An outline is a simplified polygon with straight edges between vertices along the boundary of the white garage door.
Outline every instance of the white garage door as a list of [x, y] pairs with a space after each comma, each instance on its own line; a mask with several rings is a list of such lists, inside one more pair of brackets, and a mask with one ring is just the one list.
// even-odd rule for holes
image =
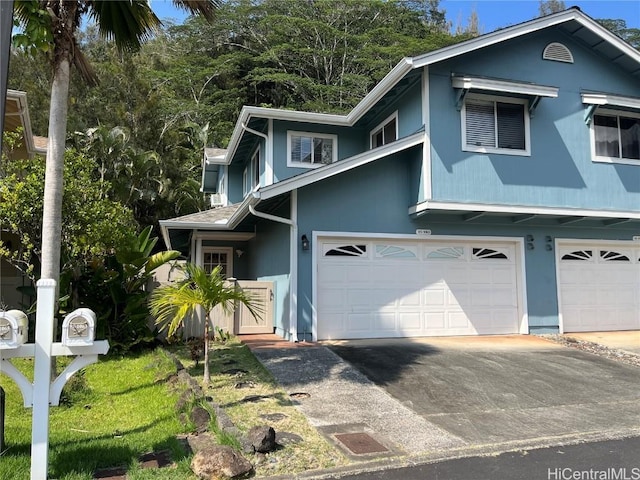
[[515, 244], [503, 243], [421, 240], [398, 241], [394, 240], [320, 238], [318, 251], [317, 292], [317, 335], [319, 339], [377, 338], [449, 335], [500, 334], [518, 333], [521, 318], [517, 277], [517, 257]]
[[559, 296], [562, 319], [563, 332], [627, 330], [640, 329], [640, 248], [626, 244], [576, 245], [564, 244], [558, 249], [559, 267]]

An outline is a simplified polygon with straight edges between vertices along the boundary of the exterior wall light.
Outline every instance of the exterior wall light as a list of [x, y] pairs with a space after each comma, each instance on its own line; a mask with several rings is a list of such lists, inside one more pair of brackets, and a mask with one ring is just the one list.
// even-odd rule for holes
[[301, 240], [302, 250], [309, 250], [310, 246], [310, 242], [308, 238], [304, 233], [301, 237]]

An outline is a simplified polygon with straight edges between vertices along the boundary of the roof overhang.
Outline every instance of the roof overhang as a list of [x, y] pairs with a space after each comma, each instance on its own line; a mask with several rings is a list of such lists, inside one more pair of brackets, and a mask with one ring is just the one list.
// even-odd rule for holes
[[625, 211], [582, 209], [576, 208], [515, 205], [485, 204], [434, 201], [430, 200], [411, 206], [408, 211], [409, 215], [417, 217], [433, 212], [467, 212], [467, 220], [473, 220], [487, 214], [505, 214], [512, 215], [515, 223], [521, 223], [532, 219], [538, 216], [546, 216], [561, 217], [560, 223], [564, 224], [577, 222], [587, 218], [603, 220], [607, 226], [634, 220], [640, 220], [640, 211]]
[[542, 97], [551, 98], [557, 98], [558, 94], [559, 88], [555, 87], [523, 82], [487, 77], [479, 77], [467, 75], [458, 75], [454, 74], [452, 77], [452, 87], [459, 90], [456, 103], [457, 109], [460, 110], [464, 99], [467, 93], [472, 90], [487, 92], [496, 92], [528, 97], [533, 99], [528, 110], [533, 111]]
[[29, 158], [35, 153], [44, 153], [41, 148], [36, 148], [31, 127], [30, 117], [27, 102], [27, 95], [25, 92], [9, 89], [8, 88], [5, 101], [4, 122], [4, 130], [10, 132], [16, 131], [19, 127], [23, 128], [23, 134], [24, 148]]
[[308, 185], [316, 182], [342, 173], [374, 161], [406, 150], [412, 147], [423, 143], [425, 135], [423, 130], [414, 134], [395, 141], [385, 145], [316, 169], [294, 177], [284, 180], [260, 190], [258, 193], [261, 199], [268, 199]]
[[626, 109], [635, 111], [640, 110], [640, 98], [599, 92], [584, 92], [581, 94], [583, 104], [589, 105], [585, 113], [585, 124], [590, 124], [592, 118], [597, 108], [601, 106]]

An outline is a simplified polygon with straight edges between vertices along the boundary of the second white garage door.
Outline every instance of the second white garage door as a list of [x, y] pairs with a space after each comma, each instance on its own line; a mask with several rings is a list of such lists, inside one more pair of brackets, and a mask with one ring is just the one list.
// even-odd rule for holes
[[627, 242], [591, 244], [579, 243], [572, 244], [567, 241], [561, 243], [558, 249], [558, 281], [560, 309], [562, 317], [563, 332], [633, 330], [640, 329], [640, 248]]
[[320, 238], [318, 242], [316, 287], [317, 303], [317, 338], [323, 339], [406, 337], [448, 335], [504, 334], [519, 333], [522, 316], [518, 280], [518, 256], [516, 244], [507, 242], [465, 241], [358, 239]]

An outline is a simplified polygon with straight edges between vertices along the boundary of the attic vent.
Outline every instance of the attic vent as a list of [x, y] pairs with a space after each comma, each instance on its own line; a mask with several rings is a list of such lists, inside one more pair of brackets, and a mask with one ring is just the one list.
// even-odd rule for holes
[[557, 42], [553, 42], [546, 46], [543, 52], [543, 59], [548, 60], [569, 63], [575, 63], [571, 52], [566, 46], [562, 44]]

